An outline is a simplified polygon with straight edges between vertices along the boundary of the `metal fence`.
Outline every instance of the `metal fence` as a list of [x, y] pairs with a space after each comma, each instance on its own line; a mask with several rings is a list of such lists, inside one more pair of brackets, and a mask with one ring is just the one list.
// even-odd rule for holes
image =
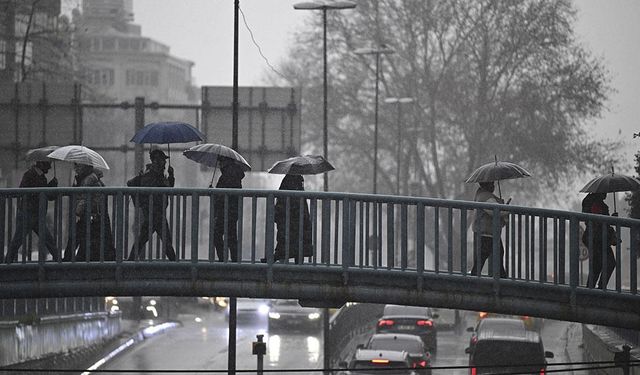
[[[477, 210], [485, 209], [494, 214], [492, 254], [500, 254], [500, 237], [504, 246], [504, 265], [507, 279], [583, 287], [596, 259], [601, 261], [604, 270], [610, 265], [604, 251], [597, 251], [601, 259], [580, 251], [580, 225], [590, 228], [591, 237], [600, 230], [605, 240], [609, 235], [608, 226], [615, 228], [619, 240], [614, 242], [615, 266], [611, 281], [603, 288], [637, 295], [637, 264], [640, 221], [628, 219], [554, 210], [424, 198], [309, 192], [227, 189], [143, 188], [55, 188], [51, 189], [5, 189], [0, 191], [0, 239], [7, 249], [16, 225], [15, 216], [22, 198], [37, 196], [39, 220], [33, 227], [41, 233], [51, 227], [55, 244], [56, 259], [67, 257], [70, 262], [95, 260], [123, 262], [129, 258], [131, 251], [139, 251], [139, 262], [151, 262], [167, 259], [161, 237], [170, 235], [179, 262], [229, 262], [237, 257], [226, 250], [222, 259], [216, 259], [215, 237], [223, 233], [225, 247], [236, 248], [238, 262], [260, 263], [262, 257], [269, 265], [276, 261], [273, 251], [279, 238], [286, 263], [303, 258], [306, 264], [378, 269], [411, 270], [419, 274], [434, 273], [470, 275], [470, 266], [479, 255], [479, 242], [469, 227]], [[135, 248], [136, 227], [146, 214], [148, 222], [154, 222], [156, 213], [135, 209], [134, 201], [148, 200], [151, 207], [154, 199], [167, 199], [166, 215], [168, 227], [153, 235], [151, 226], [146, 229], [151, 239], [144, 248]], [[47, 247], [30, 232], [15, 261], [20, 263], [49, 262]], [[229, 244], [230, 218], [236, 215], [228, 209], [235, 206], [237, 200], [237, 242]], [[309, 211], [309, 230], [303, 216], [290, 211], [292, 207], [303, 207], [307, 203]], [[500, 256], [493, 256], [488, 268], [500, 266]], [[508, 218], [501, 229], [500, 212], [508, 213]], [[224, 213], [216, 225], [214, 212], [221, 209]], [[311, 242], [312, 253], [307, 255], [303, 241]], [[279, 235], [274, 225], [278, 216], [282, 223]], [[108, 220], [82, 220], [83, 217], [104, 218]], [[80, 250], [65, 255], [63, 248]], [[603, 250], [608, 249], [608, 240], [602, 242]], [[293, 214], [299, 222], [292, 224]], [[46, 197], [54, 199], [49, 205]], [[309, 236], [297, 235], [307, 231]]]

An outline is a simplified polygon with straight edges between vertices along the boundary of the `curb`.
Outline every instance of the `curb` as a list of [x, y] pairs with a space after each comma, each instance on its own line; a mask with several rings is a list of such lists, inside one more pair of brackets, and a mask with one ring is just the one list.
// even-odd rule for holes
[[91, 372], [96, 370], [117, 356], [124, 351], [156, 335], [163, 333], [167, 330], [182, 326], [181, 322], [171, 321], [170, 322], [166, 322], [156, 325], [146, 327], [140, 330], [135, 334], [131, 336], [122, 344], [110, 352], [85, 370], [81, 375], [89, 375]]

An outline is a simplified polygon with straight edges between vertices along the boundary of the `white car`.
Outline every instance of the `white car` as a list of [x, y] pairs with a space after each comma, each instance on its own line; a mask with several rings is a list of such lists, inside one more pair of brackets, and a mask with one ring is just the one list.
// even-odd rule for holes
[[[260, 321], [262, 322], [266, 320], [270, 309], [270, 301], [265, 299], [237, 298], [236, 309], [237, 321], [256, 322]], [[225, 310], [225, 318], [228, 319], [229, 315], [229, 306], [227, 306]]]

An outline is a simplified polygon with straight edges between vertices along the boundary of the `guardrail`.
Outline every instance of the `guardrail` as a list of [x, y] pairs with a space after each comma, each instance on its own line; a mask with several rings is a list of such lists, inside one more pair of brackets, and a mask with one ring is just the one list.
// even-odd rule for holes
[[[592, 292], [605, 293], [612, 291], [628, 297], [638, 297], [637, 265], [640, 224], [638, 220], [528, 207], [425, 198], [319, 192], [230, 189], [139, 188], [99, 188], [0, 189], [0, 240], [7, 247], [16, 225], [16, 212], [28, 198], [38, 203], [37, 229], [41, 233], [51, 227], [54, 245], [50, 256], [45, 243], [30, 233], [14, 264], [7, 266], [14, 270], [22, 265], [71, 264], [75, 267], [85, 264], [167, 264], [207, 265], [234, 264], [249, 265], [264, 262], [268, 268], [267, 283], [272, 281], [274, 263], [294, 266], [297, 259], [306, 265], [340, 270], [346, 280], [358, 270], [373, 271], [394, 271], [383, 275], [415, 274], [419, 291], [426, 276], [453, 276], [476, 280], [487, 279], [487, 270], [480, 275], [471, 275], [470, 266], [479, 255], [479, 241], [469, 227], [477, 210], [486, 210], [493, 214], [490, 268], [500, 268], [500, 242], [504, 244], [505, 277], [496, 272], [490, 277], [497, 286], [507, 281], [516, 281], [535, 288], [562, 286], [574, 290], [587, 287], [588, 274], [594, 263], [594, 257], [580, 251], [580, 226], [586, 224], [592, 237], [600, 231], [605, 239], [602, 250], [608, 249], [608, 225], [616, 229], [618, 239], [613, 246], [615, 265], [611, 281], [600, 290], [591, 285]], [[136, 227], [145, 217], [150, 223], [157, 219], [159, 213], [141, 211], [133, 204], [147, 201], [151, 208], [158, 199], [167, 200], [166, 214], [168, 225], [153, 237], [152, 228], [145, 229], [152, 240], [143, 247], [135, 245]], [[169, 235], [175, 248], [176, 262], [168, 261], [163, 242], [158, 239]], [[215, 239], [219, 233], [225, 234], [220, 244], [236, 249], [233, 254], [225, 250], [221, 259], [216, 258]], [[309, 211], [309, 220], [293, 211], [307, 203]], [[229, 237], [236, 212], [238, 220], [236, 241]], [[277, 260], [272, 253], [278, 241], [285, 259]], [[603, 270], [610, 266], [610, 260], [602, 256]], [[499, 212], [505, 212], [507, 219], [502, 227]], [[138, 251], [139, 257], [129, 261], [131, 251]], [[221, 208], [222, 212], [216, 225], [214, 213]], [[275, 226], [276, 216], [281, 222], [279, 235]], [[60, 249], [76, 249], [70, 256]], [[304, 243], [310, 241], [310, 254]]]

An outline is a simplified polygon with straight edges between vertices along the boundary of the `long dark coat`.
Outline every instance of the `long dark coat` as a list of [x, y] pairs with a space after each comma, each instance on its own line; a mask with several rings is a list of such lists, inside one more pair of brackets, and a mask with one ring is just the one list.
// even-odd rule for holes
[[[286, 247], [288, 242], [288, 252], [289, 258], [296, 258], [299, 263], [303, 260], [298, 259], [300, 247], [299, 248], [300, 230], [300, 215], [302, 215], [303, 226], [302, 229], [302, 252], [304, 257], [313, 256], [312, 239], [312, 228], [308, 205], [304, 198], [301, 206], [299, 198], [289, 198], [289, 208], [287, 211], [287, 198], [277, 198], [275, 206], [275, 220], [277, 231], [274, 258], [278, 260], [284, 259], [286, 255]], [[296, 175], [286, 175], [283, 180], [279, 190], [303, 190], [303, 180], [302, 176]], [[287, 227], [287, 217], [288, 216], [289, 224]]]

